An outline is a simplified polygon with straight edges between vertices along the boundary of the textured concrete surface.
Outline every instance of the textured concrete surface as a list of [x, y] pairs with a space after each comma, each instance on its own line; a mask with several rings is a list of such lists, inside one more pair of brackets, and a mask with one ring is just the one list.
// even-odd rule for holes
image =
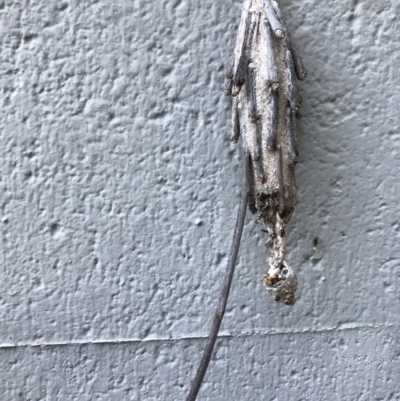
[[[122, 1], [0, 1], [1, 62], [0, 209], [1, 234], [0, 355], [0, 400], [183, 400], [198, 362], [209, 327], [229, 249], [239, 193], [240, 163], [236, 146], [229, 144], [230, 104], [221, 91], [224, 73], [234, 44], [241, 1], [130, 0]], [[300, 201], [289, 227], [288, 258], [297, 270], [299, 281], [298, 303], [291, 309], [274, 303], [263, 289], [262, 274], [267, 270], [264, 235], [249, 214], [245, 227], [240, 258], [218, 348], [199, 400], [400, 400], [400, 334], [400, 223], [398, 215], [400, 148], [399, 2], [363, 0], [341, 1], [279, 1], [309, 72], [307, 81], [299, 85], [303, 95], [303, 118], [298, 125], [300, 155], [297, 176]], [[311, 242], [318, 235], [318, 252], [313, 252]]]
[[[297, 400], [301, 401], [316, 400], [398, 400], [398, 359], [400, 355], [400, 345], [396, 326], [377, 329], [365, 328], [315, 332], [309, 331], [275, 335], [255, 334], [223, 337], [220, 341], [208, 376], [201, 393], [200, 400]], [[204, 343], [202, 339], [186, 339], [182, 340], [146, 341], [55, 346], [10, 348], [2, 349], [2, 364], [9, 366], [1, 375], [6, 384], [6, 393], [9, 400], [127, 400], [150, 401], [183, 399], [193, 368], [193, 355], [197, 354]]]

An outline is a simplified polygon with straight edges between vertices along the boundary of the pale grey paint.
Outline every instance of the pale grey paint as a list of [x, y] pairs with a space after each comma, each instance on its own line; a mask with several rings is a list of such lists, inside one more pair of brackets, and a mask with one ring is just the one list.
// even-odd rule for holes
[[[230, 101], [222, 95], [223, 75], [234, 45], [241, 1], [130, 0], [68, 1], [0, 1], [1, 56], [0, 215], [1, 224], [0, 367], [2, 400], [181, 400], [187, 391], [207, 335], [229, 249], [240, 188], [240, 163], [236, 146], [230, 144]], [[298, 301], [293, 309], [273, 303], [263, 287], [262, 275], [266, 270], [265, 236], [249, 214], [245, 228], [238, 267], [222, 331], [227, 337], [221, 340], [198, 400], [400, 400], [399, 363], [400, 287], [399, 154], [400, 144], [399, 1], [281, 0], [281, 7], [308, 69], [308, 79], [299, 85], [304, 99], [301, 121], [298, 125], [300, 156], [297, 175], [300, 202], [289, 226], [288, 256], [299, 277]], [[318, 253], [311, 250], [313, 237], [319, 236]]]

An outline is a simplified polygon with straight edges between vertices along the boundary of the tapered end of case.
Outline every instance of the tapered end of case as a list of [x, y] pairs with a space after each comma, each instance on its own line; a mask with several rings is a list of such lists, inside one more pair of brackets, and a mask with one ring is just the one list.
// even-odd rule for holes
[[293, 306], [296, 301], [295, 293], [298, 285], [297, 278], [293, 270], [285, 260], [278, 268], [271, 267], [267, 274], [264, 275], [264, 283], [269, 294], [273, 297], [275, 301], [285, 303], [283, 304]]

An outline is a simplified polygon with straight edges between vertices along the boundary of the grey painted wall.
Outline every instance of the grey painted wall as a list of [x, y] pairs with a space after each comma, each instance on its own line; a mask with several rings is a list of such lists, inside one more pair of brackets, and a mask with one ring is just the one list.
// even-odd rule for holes
[[[234, 45], [241, 1], [188, 0], [44, 1], [0, 1], [1, 53], [0, 218], [1, 226], [0, 363], [0, 400], [183, 400], [204, 346], [227, 259], [240, 189], [240, 162], [237, 148], [229, 142], [230, 102], [221, 91], [225, 69]], [[239, 260], [220, 341], [198, 400], [250, 400], [400, 400], [400, 283], [399, 156], [400, 144], [399, 1], [280, 0], [280, 4], [309, 71], [308, 79], [300, 85], [304, 100], [299, 130], [300, 162], [296, 170], [300, 201], [289, 227], [289, 259], [299, 274], [299, 299], [293, 309], [274, 303], [263, 288], [262, 275], [267, 269], [263, 233], [250, 214], [247, 218]], [[313, 237], [320, 237], [317, 253], [310, 248]]]

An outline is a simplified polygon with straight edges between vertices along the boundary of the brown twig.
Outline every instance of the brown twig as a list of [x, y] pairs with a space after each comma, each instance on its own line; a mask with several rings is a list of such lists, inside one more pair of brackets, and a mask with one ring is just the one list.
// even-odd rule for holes
[[190, 391], [186, 401], [195, 401], [211, 358], [220, 327], [225, 311], [237, 259], [244, 223], [249, 195], [249, 154], [244, 143], [243, 148], [244, 160], [242, 191], [237, 217], [231, 250], [219, 301], [214, 317], [209, 337], [199, 366], [195, 378], [192, 383]]

